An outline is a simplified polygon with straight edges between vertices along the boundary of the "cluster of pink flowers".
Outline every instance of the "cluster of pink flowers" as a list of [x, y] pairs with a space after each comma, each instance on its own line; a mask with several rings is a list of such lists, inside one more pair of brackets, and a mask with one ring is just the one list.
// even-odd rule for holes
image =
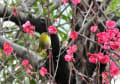
[[[111, 76], [111, 79], [119, 73], [119, 69], [114, 62], [111, 62], [110, 65], [110, 74], [107, 72], [103, 72], [102, 75], [102, 82], [108, 84], [109, 84], [109, 76]], [[108, 68], [109, 70], [109, 65]]]
[[71, 31], [70, 33], [70, 37], [72, 40], [76, 40], [78, 37], [78, 33], [74, 31]]
[[11, 46], [9, 42], [5, 42], [3, 47], [4, 49], [5, 54], [7, 55], [11, 55], [12, 51], [13, 53], [13, 48]]
[[31, 73], [31, 69], [33, 68], [31, 64], [28, 63], [30, 62], [26, 59], [25, 58], [22, 62], [22, 66], [26, 67], [26, 71], [27, 73]]
[[[103, 45], [103, 47], [101, 48], [105, 49], [109, 49], [118, 50], [120, 47], [120, 33], [118, 28], [115, 28], [116, 24], [115, 21], [108, 20], [107, 22], [106, 20], [106, 27], [107, 27], [105, 32], [101, 32], [96, 34], [98, 42], [99, 45]], [[109, 56], [107, 56], [111, 53], [107, 52], [108, 55], [104, 55], [104, 54], [100, 52], [101, 53], [97, 53], [91, 54], [92, 53], [87, 54], [91, 56], [89, 58], [89, 62], [90, 62], [95, 64], [99, 62], [98, 61], [103, 64], [105, 64], [109, 62], [110, 62], [110, 66], [108, 66], [108, 69], [110, 69], [110, 74], [106, 72], [103, 72], [102, 75], [102, 82], [108, 84], [109, 84], [109, 76], [111, 76], [111, 78], [112, 78], [119, 73], [119, 69], [114, 62], [111, 62]], [[97, 30], [97, 26], [92, 26], [91, 29], [92, 32], [95, 32]], [[117, 58], [119, 57], [114, 54], [111, 54], [115, 57]], [[120, 54], [119, 50], [118, 53], [117, 51], [118, 55]]]
[[13, 15], [17, 15], [18, 11], [17, 12], [16, 6], [13, 6]]
[[108, 55], [104, 55], [104, 54], [100, 52], [101, 53], [95, 53], [93, 54], [89, 53], [90, 57], [89, 58], [89, 62], [96, 64], [99, 60], [101, 62], [99, 63], [105, 64], [109, 62], [110, 61], [110, 57], [109, 59]]
[[51, 34], [56, 34], [57, 33], [57, 29], [52, 25], [48, 27], [48, 32]]
[[23, 31], [31, 35], [32, 36], [33, 36], [35, 27], [32, 25], [31, 25], [30, 21], [26, 21], [26, 23], [22, 25], [23, 29]]
[[[33, 69], [32, 65], [28, 63], [30, 62], [26, 59], [23, 60], [21, 65], [27, 68], [25, 69], [26, 73], [31, 73], [31, 69]], [[45, 76], [47, 73], [47, 69], [43, 67], [39, 70], [39, 71], [42, 76]]]
[[96, 34], [98, 40], [98, 44], [103, 45], [105, 46], [102, 48], [106, 49], [110, 49], [110, 48], [114, 50], [116, 50], [120, 48], [120, 33], [118, 28], [114, 28], [115, 26], [115, 22], [113, 21], [107, 21], [106, 24], [106, 28], [107, 26], [106, 32], [101, 32]]
[[[81, 0], [72, 0], [73, 3], [76, 4], [80, 3]], [[69, 0], [62, 0], [62, 1], [65, 5], [68, 1]]]
[[40, 76], [45, 76], [47, 73], [47, 69], [43, 67], [41, 67], [41, 70], [40, 68], [39, 73], [42, 75]]
[[72, 46], [71, 45], [67, 51], [67, 53], [64, 58], [65, 58], [65, 61], [70, 62], [70, 61], [74, 61], [73, 52], [74, 54], [77, 50], [77, 46], [75, 45]]
[[107, 72], [102, 72], [102, 83], [105, 84], [103, 83], [108, 84], [109, 84], [109, 73]]
[[114, 62], [111, 62], [110, 69], [110, 73], [112, 78], [119, 73], [119, 69]]

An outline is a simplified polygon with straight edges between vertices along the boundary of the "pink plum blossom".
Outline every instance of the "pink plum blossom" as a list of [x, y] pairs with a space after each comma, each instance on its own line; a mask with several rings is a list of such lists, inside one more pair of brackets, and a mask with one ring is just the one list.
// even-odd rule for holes
[[5, 49], [3, 49], [6, 55], [11, 55], [12, 51], [13, 53], [13, 48], [11, 46], [9, 42], [5, 42], [3, 48]]
[[72, 0], [73, 3], [76, 4], [80, 3], [81, 0]]
[[70, 36], [70, 37], [72, 40], [76, 40], [78, 37], [78, 36], [77, 32], [73, 31], [71, 31]]
[[27, 68], [25, 70], [27, 73], [31, 73], [31, 70], [28, 68]]
[[77, 49], [77, 46], [75, 45], [69, 47], [70, 52], [75, 53]]
[[18, 11], [17, 12], [16, 6], [13, 6], [13, 14], [14, 16], [17, 15]]
[[98, 26], [91, 26], [90, 30], [93, 32], [97, 32], [96, 31], [98, 28]]
[[64, 59], [65, 57], [65, 61], [69, 62], [73, 60], [73, 55], [65, 55]]
[[68, 1], [69, 0], [62, 0], [62, 1], [65, 5]]
[[41, 76], [45, 76], [47, 73], [47, 69], [43, 67], [41, 67], [41, 69], [39, 71], [41, 75]]
[[25, 58], [22, 62], [22, 66], [27, 66], [29, 63], [30, 62], [26, 59]]
[[52, 34], [56, 34], [57, 33], [57, 29], [53, 26], [49, 26], [48, 29], [49, 33]]
[[110, 75], [111, 73], [112, 78], [119, 73], [119, 69], [114, 62], [111, 62], [110, 71]]
[[92, 54], [91, 55], [89, 58], [89, 62], [96, 64], [98, 61], [98, 57], [96, 53]]
[[107, 27], [111, 29], [113, 29], [116, 25], [115, 21], [109, 20], [107, 21], [106, 22], [106, 27]]
[[22, 25], [23, 29], [23, 31], [31, 35], [32, 36], [33, 36], [35, 27], [32, 25], [31, 25], [30, 21], [26, 21], [26, 23]]
[[120, 42], [115, 42], [111, 41], [110, 43], [110, 47], [114, 50], [115, 50], [119, 49], [120, 45]]

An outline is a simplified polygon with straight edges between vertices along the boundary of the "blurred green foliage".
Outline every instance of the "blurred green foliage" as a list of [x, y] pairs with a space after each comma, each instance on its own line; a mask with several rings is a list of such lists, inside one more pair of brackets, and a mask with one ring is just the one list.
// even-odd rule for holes
[[[114, 15], [115, 13], [119, 18], [120, 16], [120, 0], [113, 0], [110, 4], [106, 11], [106, 13], [109, 13], [114, 11]], [[117, 9], [117, 10], [116, 11], [116, 9]]]

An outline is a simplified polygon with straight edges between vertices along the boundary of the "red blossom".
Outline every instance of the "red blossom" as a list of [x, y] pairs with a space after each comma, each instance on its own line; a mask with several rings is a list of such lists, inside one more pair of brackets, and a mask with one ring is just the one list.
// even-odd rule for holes
[[25, 68], [26, 73], [31, 73], [31, 69], [33, 69], [32, 65], [28, 63], [30, 62], [26, 59], [25, 59], [23, 60], [21, 65], [25, 67], [26, 69]]
[[49, 26], [48, 29], [49, 33], [52, 34], [56, 34], [57, 33], [57, 29], [53, 26]]
[[29, 63], [30, 62], [26, 59], [25, 58], [22, 62], [22, 66], [27, 66]]
[[71, 31], [70, 36], [70, 37], [72, 40], [76, 40], [78, 37], [78, 36], [77, 32], [73, 31]]
[[71, 61], [75, 61], [73, 54], [74, 53], [76, 52], [77, 48], [77, 46], [75, 45], [72, 46], [71, 45], [67, 51], [67, 54], [64, 56], [65, 60], [65, 61], [70, 62]]
[[104, 45], [104, 49], [110, 49], [109, 43], [107, 42], [105, 42]]
[[91, 26], [90, 30], [93, 32], [97, 32], [96, 31], [98, 28], [98, 26]]
[[28, 68], [25, 69], [26, 73], [31, 73], [31, 70]]
[[76, 4], [80, 3], [81, 0], [72, 0], [73, 3]]
[[119, 73], [119, 69], [114, 62], [111, 62], [110, 71], [110, 75], [111, 73], [112, 78]]
[[47, 69], [43, 67], [39, 70], [39, 71], [41, 75], [41, 76], [45, 76], [47, 73]]
[[89, 58], [89, 62], [96, 64], [98, 61], [98, 57], [96, 53], [92, 54], [91, 55]]
[[99, 63], [105, 64], [109, 62], [110, 61], [110, 57], [109, 59], [108, 55], [104, 55], [104, 54], [100, 52], [101, 53], [97, 53], [91, 54], [90, 53], [89, 62], [96, 64], [99, 60], [101, 62]]
[[69, 55], [73, 54], [72, 53], [72, 50], [71, 52], [69, 48], [67, 51], [68, 56]]
[[106, 20], [106, 27], [111, 28], [109, 29], [113, 29], [114, 28], [116, 24], [115, 21], [108, 20], [107, 22]]
[[33, 32], [35, 28], [33, 25], [31, 25], [30, 21], [26, 21], [26, 23], [22, 25], [23, 29], [23, 31], [31, 35], [32, 37], [34, 33], [35, 32]]
[[16, 6], [13, 6], [13, 15], [17, 15], [18, 11], [17, 12]]
[[83, 80], [84, 82], [85, 78], [83, 76], [81, 80]]
[[11, 46], [9, 42], [5, 42], [3, 47], [4, 49], [5, 54], [7, 55], [11, 55], [12, 51], [13, 53], [13, 48]]
[[118, 28], [114, 28], [115, 33], [117, 34], [119, 31], [119, 29]]
[[101, 33], [97, 33], [96, 35], [98, 39], [98, 44], [105, 44], [103, 43], [107, 42], [107, 37], [106, 32], [99, 32]]
[[28, 66], [31, 70], [33, 68], [31, 64], [28, 65]]
[[77, 46], [75, 45], [69, 47], [70, 52], [75, 53], [77, 49]]
[[74, 57], [73, 59], [73, 55], [65, 55], [64, 59], [65, 57], [65, 61], [66, 61], [68, 62], [73, 61]]
[[115, 50], [119, 49], [120, 45], [120, 43], [118, 42], [112, 42], [111, 40], [110, 45], [110, 47], [114, 50]]
[[50, 58], [50, 55], [48, 55], [47, 58]]
[[96, 34], [98, 40], [98, 44], [101, 44], [99, 45], [103, 44], [104, 45], [103, 48], [106, 49], [110, 49], [110, 48], [114, 50], [116, 50], [120, 48], [120, 33], [118, 28], [113, 28], [115, 29], [111, 28], [113, 29], [106, 29], [106, 32], [101, 32]]
[[105, 84], [109, 83], [109, 73], [107, 72], [102, 72], [102, 83], [107, 83]]
[[117, 37], [120, 37], [120, 32], [118, 32], [117, 35]]
[[69, 0], [62, 0], [62, 1], [65, 5], [68, 1]]
[[116, 35], [116, 31], [111, 29], [110, 30], [106, 30], [106, 37], [107, 41], [108, 41], [112, 40], [115, 36]]
[[110, 58], [106, 55], [104, 56], [102, 52], [101, 55], [99, 53], [98, 55], [100, 63], [105, 64], [109, 62], [110, 60]]

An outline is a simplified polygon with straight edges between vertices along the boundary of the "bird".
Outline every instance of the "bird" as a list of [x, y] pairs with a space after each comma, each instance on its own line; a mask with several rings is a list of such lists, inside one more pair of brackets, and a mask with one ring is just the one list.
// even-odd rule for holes
[[40, 55], [44, 54], [51, 46], [51, 41], [50, 37], [47, 32], [43, 32], [43, 34], [42, 32], [39, 39], [39, 43]]

